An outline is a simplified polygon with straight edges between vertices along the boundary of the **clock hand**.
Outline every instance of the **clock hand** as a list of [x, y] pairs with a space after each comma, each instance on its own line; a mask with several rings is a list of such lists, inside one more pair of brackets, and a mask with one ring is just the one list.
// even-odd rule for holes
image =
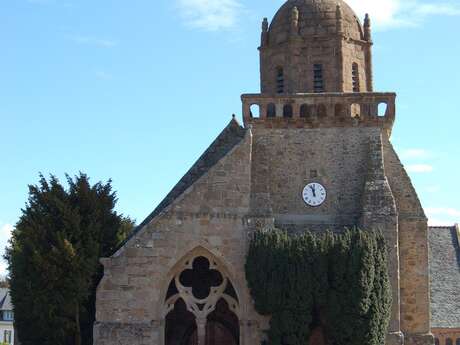
[[313, 197], [316, 197], [316, 188], [314, 186], [310, 186], [311, 189], [313, 194]]

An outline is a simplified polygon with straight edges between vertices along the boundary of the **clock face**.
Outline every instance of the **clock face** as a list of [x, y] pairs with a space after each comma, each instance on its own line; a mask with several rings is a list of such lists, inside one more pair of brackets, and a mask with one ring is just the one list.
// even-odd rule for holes
[[311, 183], [307, 185], [306, 185], [302, 192], [303, 199], [307, 205], [314, 207], [317, 207], [321, 205], [325, 202], [327, 195], [327, 194], [326, 190], [324, 186], [318, 183]]

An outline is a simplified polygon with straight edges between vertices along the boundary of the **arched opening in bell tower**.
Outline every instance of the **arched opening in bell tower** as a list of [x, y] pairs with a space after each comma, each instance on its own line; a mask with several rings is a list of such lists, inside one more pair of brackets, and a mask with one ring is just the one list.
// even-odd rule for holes
[[276, 117], [276, 105], [272, 103], [270, 103], [269, 105], [268, 103], [266, 117], [268, 118], [272, 118]]
[[192, 256], [187, 259], [182, 260], [168, 287], [165, 300], [165, 322], [164, 345], [240, 345], [239, 312], [239, 300], [234, 287], [225, 271], [211, 255], [202, 255]]
[[293, 116], [293, 109], [292, 105], [288, 104], [283, 106], [283, 117], [286, 118], [292, 118]]

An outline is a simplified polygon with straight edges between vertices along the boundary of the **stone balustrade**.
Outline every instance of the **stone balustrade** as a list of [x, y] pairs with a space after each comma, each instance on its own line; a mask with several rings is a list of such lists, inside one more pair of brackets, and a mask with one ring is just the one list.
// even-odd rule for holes
[[243, 110], [243, 117], [245, 125], [253, 125], [262, 124], [268, 127], [279, 127], [289, 125], [300, 127], [330, 127], [354, 125], [375, 126], [380, 126], [391, 130], [395, 117], [395, 93], [320, 93], [316, 94], [271, 95], [263, 94], [242, 94]]

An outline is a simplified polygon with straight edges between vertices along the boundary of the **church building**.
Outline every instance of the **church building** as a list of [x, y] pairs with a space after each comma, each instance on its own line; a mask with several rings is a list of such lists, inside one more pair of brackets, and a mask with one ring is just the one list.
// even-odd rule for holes
[[[389, 269], [393, 301], [391, 318], [386, 344], [391, 345], [434, 345], [430, 322], [430, 299], [427, 219], [415, 190], [390, 141], [391, 134], [396, 115], [394, 92], [374, 92], [373, 83], [371, 23], [368, 15], [362, 24], [351, 8], [342, 0], [289, 0], [281, 6], [271, 22], [263, 19], [260, 48], [261, 93], [242, 95], [242, 125], [234, 118], [152, 213], [141, 223], [113, 256], [101, 259], [105, 273], [97, 292], [97, 312], [94, 333], [94, 345], [264, 345], [269, 320], [256, 312], [245, 278], [245, 261], [251, 234], [258, 230], [282, 229], [290, 233], [337, 231], [353, 227], [382, 230], [387, 241]], [[309, 339], [311, 345], [322, 345], [320, 341]]]

